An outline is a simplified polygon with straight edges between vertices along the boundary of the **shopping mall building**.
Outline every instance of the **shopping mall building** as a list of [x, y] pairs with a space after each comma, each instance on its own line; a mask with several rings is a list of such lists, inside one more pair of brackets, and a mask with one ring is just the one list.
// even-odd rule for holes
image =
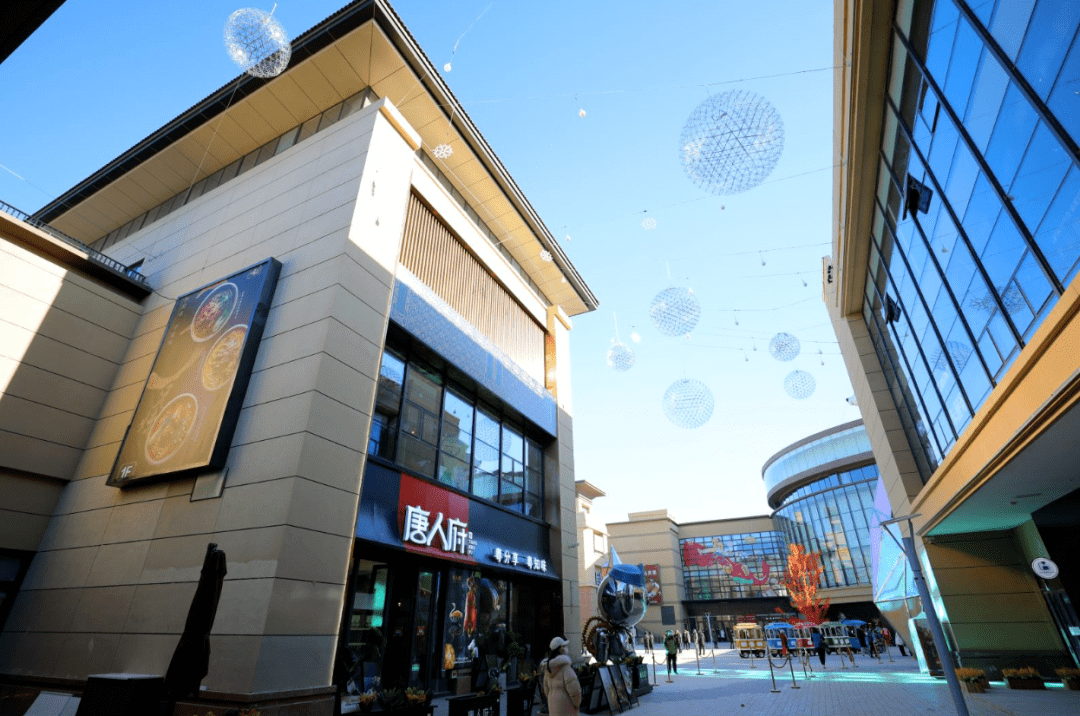
[[1080, 657], [1080, 625], [1073, 605], [1080, 597], [1080, 557], [1074, 545], [1080, 522], [1080, 369], [1080, 150], [1080, 84], [1080, 4], [1065, 2], [969, 2], [965, 0], [837, 1], [836, 6], [835, 156], [832, 255], [824, 260], [824, 295], [865, 422], [892, 514], [910, 516], [949, 646], [963, 666], [1038, 666], [1045, 674]]
[[574, 316], [596, 309], [597, 300], [392, 8], [383, 0], [359, 0], [293, 40], [289, 69], [271, 80], [242, 76], [206, 97], [35, 214], [0, 213], [0, 674], [4, 684], [78, 690], [91, 673], [164, 673], [177, 645], [209, 542], [228, 558], [199, 713], [257, 702], [262, 713], [331, 713], [338, 665], [359, 659], [358, 678], [451, 692], [469, 676], [470, 644], [505, 643], [512, 633], [536, 658], [555, 633], [576, 637], [580, 621], [568, 340]]
[[[820, 554], [824, 571], [819, 595], [832, 601], [829, 617], [844, 616], [869, 620], [882, 617], [873, 602], [871, 530], [874, 524], [874, 498], [879, 476], [862, 421], [853, 421], [810, 436], [784, 448], [768, 460], [762, 470], [772, 514], [680, 524], [666, 509], [629, 514], [626, 522], [608, 523], [609, 540], [623, 562], [645, 565], [650, 605], [638, 629], [660, 634], [668, 628], [717, 630], [745, 619], [767, 621], [781, 617], [776, 610], [795, 617], [784, 583], [790, 543]], [[583, 613], [594, 606], [582, 602]]]

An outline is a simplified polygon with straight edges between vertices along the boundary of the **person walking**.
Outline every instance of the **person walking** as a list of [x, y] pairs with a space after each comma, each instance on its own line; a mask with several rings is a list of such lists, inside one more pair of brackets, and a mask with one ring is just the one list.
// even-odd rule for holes
[[543, 676], [542, 687], [550, 716], [577, 716], [580, 710], [582, 693], [579, 680], [571, 665], [571, 659], [567, 653], [568, 640], [557, 636], [550, 641], [547, 657], [541, 662], [540, 669]]
[[681, 632], [675, 629], [674, 633], [674, 637], [676, 645], [677, 651], [681, 652], [683, 645], [682, 639]]
[[697, 654], [703, 656], [705, 652], [704, 633], [703, 631], [696, 631], [696, 636]]
[[827, 644], [823, 636], [816, 628], [812, 633], [812, 637], [813, 643], [821, 665], [824, 668], [826, 664]]
[[676, 637], [671, 630], [667, 630], [663, 644], [666, 652], [666, 658], [667, 672], [669, 679], [673, 671], [677, 675], [677, 663], [678, 645]]
[[687, 649], [693, 648], [693, 643], [690, 633], [688, 629], [683, 629], [683, 638], [684, 644]]
[[907, 656], [905, 649], [906, 644], [899, 633], [895, 631], [894, 636], [894, 642], [895, 646], [899, 649], [901, 656]]

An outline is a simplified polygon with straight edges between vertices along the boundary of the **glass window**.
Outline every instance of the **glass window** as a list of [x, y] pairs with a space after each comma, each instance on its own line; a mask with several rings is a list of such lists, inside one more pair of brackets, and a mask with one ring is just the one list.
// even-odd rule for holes
[[1011, 182], [1038, 121], [1037, 115], [1015, 83], [1011, 83], [1003, 101], [985, 156], [987, 162], [1002, 186], [1008, 186]]
[[1054, 197], [1047, 212], [1039, 225], [1034, 238], [1062, 285], [1068, 285], [1076, 274], [1077, 261], [1080, 256], [1080, 169], [1072, 165]]
[[299, 143], [305, 140], [316, 132], [320, 121], [321, 115], [316, 115], [302, 124], [296, 139], [296, 143]]
[[297, 126], [283, 134], [279, 139], [278, 143], [275, 150], [275, 155], [280, 154], [295, 144], [300, 128], [301, 127]]
[[1005, 2], [998, 2], [989, 26], [990, 32], [1010, 60], [1015, 60], [1030, 19], [1035, 0], [1009, 0]]
[[1038, 95], [1045, 99], [1054, 83], [1060, 77], [1068, 80], [1075, 79], [1078, 75], [1060, 72], [1080, 21], [1080, 4], [1072, 0], [1039, 0], [1026, 28], [1026, 32], [1017, 63], [1021, 72]]
[[974, 82], [975, 74], [979, 64], [980, 55], [983, 51], [983, 43], [969, 23], [963, 19], [959, 19], [947, 76], [943, 89], [946, 99], [959, 116], [964, 114]]
[[964, 125], [979, 151], [985, 151], [989, 138], [1009, 84], [1008, 76], [994, 56], [988, 52], [982, 55], [969, 106], [963, 120]]
[[1072, 160], [1045, 123], [1039, 122], [1012, 184], [1006, 188], [1010, 199], [1026, 225], [1034, 233], [1072, 165]]
[[440, 482], [446, 483], [464, 491], [469, 490], [472, 455], [472, 427], [474, 410], [473, 406], [447, 389], [444, 399], [439, 477]]
[[321, 116], [317, 131], [321, 131], [325, 129], [338, 121], [342, 109], [343, 103], [340, 103], [323, 112]]

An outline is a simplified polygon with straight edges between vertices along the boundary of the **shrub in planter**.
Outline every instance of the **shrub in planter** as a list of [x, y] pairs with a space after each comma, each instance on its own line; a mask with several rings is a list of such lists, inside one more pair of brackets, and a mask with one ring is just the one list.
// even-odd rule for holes
[[1031, 667], [1024, 667], [1017, 669], [1002, 669], [1002, 674], [1005, 678], [1010, 689], [1045, 689], [1045, 685], [1042, 677], [1037, 670]]
[[1055, 674], [1060, 678], [1067, 689], [1080, 691], [1080, 669], [1066, 667], [1055, 669]]
[[982, 669], [972, 668], [956, 668], [955, 672], [965, 690], [971, 693], [983, 693], [988, 687], [988, 680], [985, 673]]

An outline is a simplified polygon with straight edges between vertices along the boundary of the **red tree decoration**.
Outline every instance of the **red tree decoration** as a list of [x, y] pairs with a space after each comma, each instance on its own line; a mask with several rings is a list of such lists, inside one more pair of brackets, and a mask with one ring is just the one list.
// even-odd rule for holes
[[820, 624], [825, 621], [830, 602], [827, 598], [823, 601], [817, 594], [823, 571], [819, 552], [809, 552], [800, 545], [790, 543], [787, 561], [787, 574], [784, 581], [792, 604], [805, 619], [815, 624]]

